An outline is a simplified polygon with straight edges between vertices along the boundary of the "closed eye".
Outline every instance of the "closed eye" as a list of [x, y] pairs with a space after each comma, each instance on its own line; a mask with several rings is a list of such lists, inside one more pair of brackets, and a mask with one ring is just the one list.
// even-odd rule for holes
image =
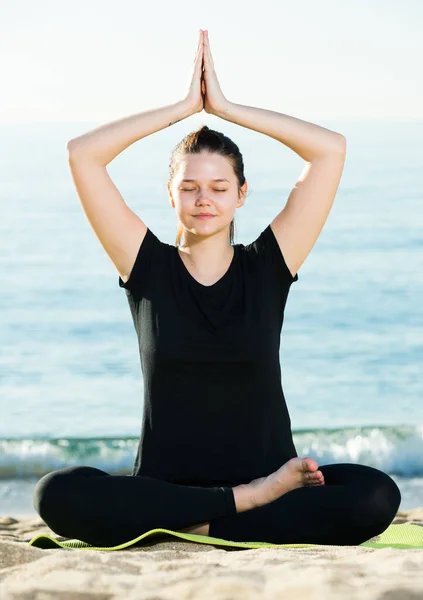
[[[196, 191], [192, 189], [187, 189], [181, 188], [181, 191]], [[220, 192], [225, 192], [228, 190], [215, 190], [213, 191]]]

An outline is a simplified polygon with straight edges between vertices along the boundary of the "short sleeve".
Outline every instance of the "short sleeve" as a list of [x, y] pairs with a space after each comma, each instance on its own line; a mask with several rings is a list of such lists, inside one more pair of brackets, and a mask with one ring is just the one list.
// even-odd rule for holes
[[293, 277], [286, 263], [278, 242], [270, 225], [266, 227], [266, 228], [252, 244], [258, 254], [263, 256], [264, 259], [273, 266], [276, 271], [276, 274], [281, 277], [281, 280], [288, 285], [289, 285], [298, 280], [298, 272]]
[[142, 241], [128, 280], [124, 283], [120, 276], [118, 279], [119, 287], [123, 288], [127, 291], [127, 295], [131, 294], [135, 297], [138, 297], [142, 295], [146, 282], [148, 281], [155, 255], [156, 255], [157, 249], [162, 243], [148, 227], [147, 231]]

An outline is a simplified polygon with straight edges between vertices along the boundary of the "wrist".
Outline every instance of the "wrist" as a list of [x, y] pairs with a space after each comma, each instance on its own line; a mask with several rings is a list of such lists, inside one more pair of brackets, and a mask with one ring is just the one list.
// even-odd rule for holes
[[194, 106], [188, 97], [183, 98], [180, 102], [181, 107], [184, 112], [185, 116], [184, 118], [185, 118], [202, 111], [199, 111], [197, 106]]
[[218, 107], [218, 108], [214, 110], [212, 114], [223, 119], [227, 118], [228, 115], [231, 108], [231, 107], [235, 104], [227, 100], [222, 104]]

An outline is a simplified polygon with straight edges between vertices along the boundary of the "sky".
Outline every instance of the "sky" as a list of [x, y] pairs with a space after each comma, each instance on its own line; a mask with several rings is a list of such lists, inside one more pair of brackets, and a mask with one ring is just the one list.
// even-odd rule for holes
[[220, 86], [226, 98], [235, 103], [266, 108], [305, 119], [382, 120], [423, 120], [423, 90], [421, 60], [423, 53], [423, 3], [419, 0], [301, 0], [262, 0], [255, 2], [220, 0], [205, 3], [198, 0], [161, 1], [129, 0], [0, 0], [0, 68], [1, 74], [0, 121], [93, 121], [102, 123], [182, 100], [188, 90], [200, 29], [208, 29], [211, 49]]

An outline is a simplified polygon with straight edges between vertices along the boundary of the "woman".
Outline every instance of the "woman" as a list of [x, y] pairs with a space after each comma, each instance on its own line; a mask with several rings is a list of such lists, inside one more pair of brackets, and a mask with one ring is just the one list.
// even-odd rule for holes
[[[357, 545], [384, 531], [392, 521], [402, 500], [398, 487], [387, 474], [367, 466], [348, 463], [319, 466], [313, 457], [298, 457], [292, 438], [291, 423], [281, 385], [279, 350], [285, 305], [291, 284], [299, 279], [297, 272], [316, 241], [331, 209], [345, 161], [345, 137], [335, 132], [279, 113], [230, 103], [223, 95], [215, 73], [207, 32], [201, 32], [189, 92], [181, 102], [110, 123], [69, 142], [69, 161], [75, 185], [88, 220], [119, 273], [119, 286], [125, 289], [138, 338], [145, 390], [141, 437], [132, 475], [114, 476], [91, 466], [66, 467], [47, 474], [37, 484], [34, 494], [34, 507], [53, 532], [99, 546], [113, 546], [136, 537], [153, 528], [165, 528], [239, 541]], [[186, 137], [173, 151], [168, 186], [170, 204], [176, 211], [179, 227], [175, 246], [162, 242], [128, 207], [108, 176], [106, 165], [133, 142], [202, 110], [272, 137], [292, 148], [307, 162], [283, 209], [250, 245], [233, 244], [234, 211], [244, 205], [247, 189], [239, 147], [225, 136], [204, 126]]]

